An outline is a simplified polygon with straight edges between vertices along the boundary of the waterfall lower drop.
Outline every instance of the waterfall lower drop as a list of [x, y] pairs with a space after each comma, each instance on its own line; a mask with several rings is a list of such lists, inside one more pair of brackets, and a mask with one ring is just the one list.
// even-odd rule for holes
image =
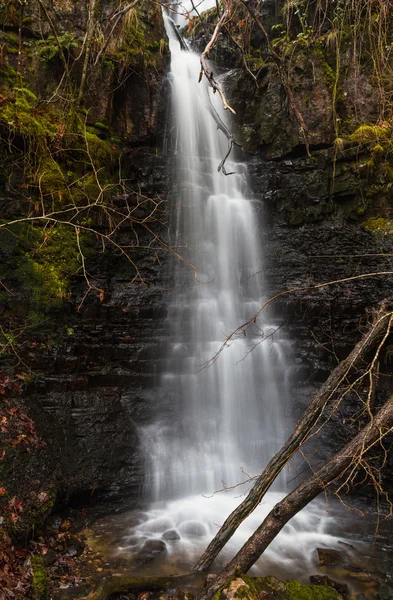
[[[172, 59], [171, 74], [175, 156], [173, 189], [172, 244], [186, 260], [177, 262], [168, 321], [171, 332], [168, 350], [168, 367], [161, 384], [161, 406], [156, 422], [144, 432], [146, 452], [151, 464], [145, 492], [151, 508], [140, 514], [139, 522], [124, 540], [123, 548], [137, 551], [151, 540], [164, 539], [168, 553], [180, 557], [191, 565], [207, 545], [225, 519], [241, 500], [249, 485], [215, 493], [224, 487], [229, 488], [260, 472], [280, 446], [288, 432], [286, 425], [288, 393], [285, 378], [285, 355], [289, 343], [274, 322], [265, 322], [262, 317], [220, 353], [217, 361], [207, 369], [203, 367], [218, 351], [226, 336], [251, 317], [265, 301], [263, 269], [255, 208], [247, 196], [246, 170], [242, 164], [227, 164], [227, 170], [236, 172], [228, 177], [216, 170], [227, 150], [227, 139], [217, 128], [209, 109], [209, 102], [213, 102], [221, 118], [225, 120], [219, 99], [213, 96], [205, 83], [198, 84], [199, 56], [181, 49], [172, 27], [167, 24]], [[264, 555], [258, 571], [272, 573], [274, 563], [289, 573], [306, 573], [317, 545], [337, 546], [338, 539], [326, 533], [331, 518], [327, 516], [323, 502], [316, 501], [291, 520]], [[256, 511], [246, 520], [222, 554], [227, 559], [242, 545], [284, 493], [285, 483], [283, 477]]]

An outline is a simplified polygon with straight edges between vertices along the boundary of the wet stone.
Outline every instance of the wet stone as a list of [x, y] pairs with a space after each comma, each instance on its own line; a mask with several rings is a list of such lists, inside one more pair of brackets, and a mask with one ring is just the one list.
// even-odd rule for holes
[[76, 537], [73, 537], [67, 541], [66, 549], [66, 553], [68, 556], [75, 557], [80, 556], [84, 551], [84, 546], [83, 542]]
[[49, 566], [53, 565], [56, 561], [57, 559], [57, 555], [55, 551], [51, 549], [48, 549], [47, 553], [43, 556], [43, 562], [45, 566]]
[[164, 540], [171, 541], [180, 540], [181, 538], [177, 531], [173, 529], [172, 530], [168, 530], [163, 533], [162, 537]]
[[386, 583], [382, 583], [379, 587], [377, 592], [377, 596], [378, 600], [393, 600], [393, 587], [389, 585]]
[[333, 588], [341, 594], [346, 596], [349, 592], [349, 588], [347, 584], [339, 582], [333, 580], [329, 577], [325, 575], [314, 575], [309, 578], [311, 584], [316, 585], [322, 585], [329, 586]]
[[343, 552], [334, 549], [318, 548], [316, 550], [318, 554], [319, 564], [322, 565], [336, 565], [341, 564], [345, 561], [345, 556]]
[[142, 548], [143, 553], [151, 554], [154, 555], [159, 554], [166, 551], [166, 545], [164, 541], [156, 539], [151, 539], [153, 540], [147, 540], [143, 546], [143, 550]]

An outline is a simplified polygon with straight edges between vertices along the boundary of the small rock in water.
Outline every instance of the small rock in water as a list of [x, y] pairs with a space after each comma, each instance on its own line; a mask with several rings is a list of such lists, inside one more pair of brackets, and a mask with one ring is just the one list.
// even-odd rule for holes
[[377, 596], [378, 600], [393, 600], [393, 588], [389, 585], [386, 583], [382, 583], [379, 587], [377, 592]]
[[142, 549], [143, 553], [156, 554], [162, 553], [162, 552], [166, 551], [166, 545], [164, 541], [163, 540], [155, 539], [150, 539], [145, 542]]
[[322, 585], [329, 586], [333, 588], [343, 595], [347, 595], [349, 592], [349, 588], [347, 584], [339, 582], [333, 580], [329, 577], [325, 575], [314, 575], [309, 578], [311, 584], [316, 585]]
[[335, 565], [343, 563], [345, 559], [345, 554], [340, 551], [333, 549], [321, 548], [317, 548], [316, 550], [318, 554], [319, 564], [322, 565]]
[[162, 536], [163, 539], [169, 541], [180, 540], [181, 538], [177, 531], [173, 529], [171, 529], [166, 531], [165, 531]]

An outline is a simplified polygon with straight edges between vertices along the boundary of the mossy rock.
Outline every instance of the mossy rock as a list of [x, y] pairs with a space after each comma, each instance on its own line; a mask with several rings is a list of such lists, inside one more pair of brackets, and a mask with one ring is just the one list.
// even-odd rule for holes
[[293, 580], [284, 583], [273, 577], [261, 577], [255, 578], [245, 575], [234, 579], [225, 587], [216, 594], [215, 600], [232, 600], [239, 598], [249, 600], [260, 600], [262, 599], [271, 600], [341, 600], [341, 596], [336, 590], [328, 586], [314, 585], [303, 584]]

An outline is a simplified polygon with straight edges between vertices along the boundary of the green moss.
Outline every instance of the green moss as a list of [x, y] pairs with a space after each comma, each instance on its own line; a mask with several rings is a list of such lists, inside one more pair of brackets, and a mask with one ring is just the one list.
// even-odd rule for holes
[[7, 31], [9, 32], [5, 32], [4, 36], [7, 42], [10, 44], [18, 45], [18, 36], [15, 32]]
[[110, 128], [105, 124], [101, 122], [96, 122], [94, 125], [95, 128], [104, 132], [104, 133], [109, 132], [110, 132]]
[[67, 33], [58, 37], [60, 48], [54, 36], [49, 36], [45, 39], [41, 39], [36, 42], [36, 46], [41, 59], [41, 60], [49, 65], [53, 60], [60, 55], [60, 51], [67, 53], [71, 53], [73, 49], [78, 49], [79, 44], [74, 35], [70, 33]]
[[49, 584], [49, 579], [42, 558], [38, 556], [33, 556], [31, 559], [31, 565], [33, 577], [33, 594], [34, 600], [47, 600], [48, 596]]
[[310, 585], [302, 584], [296, 581], [288, 581], [284, 584], [290, 600], [337, 600], [341, 597], [336, 590], [328, 586]]
[[35, 178], [39, 182], [41, 190], [44, 194], [47, 193], [60, 195], [64, 192], [65, 186], [65, 180], [64, 175], [58, 163], [50, 156], [47, 156], [43, 158]]
[[116, 68], [120, 65], [120, 71], [132, 67], [139, 72], [145, 72], [148, 67], [157, 68], [161, 61], [161, 57], [168, 52], [168, 45], [165, 39], [162, 38], [161, 19], [161, 13], [159, 5], [145, 3], [139, 8], [133, 8], [127, 13], [127, 17], [123, 22], [123, 26], [118, 36], [117, 44], [109, 47], [106, 56], [106, 61], [110, 60], [115, 62]]
[[59, 225], [47, 230], [37, 226], [30, 228], [27, 234], [26, 245], [31, 248], [20, 261], [17, 273], [25, 287], [32, 290], [33, 305], [40, 307], [53, 307], [59, 304], [68, 295], [70, 278], [79, 268], [78, 253], [74, 228], [63, 225]]
[[364, 124], [358, 127], [349, 137], [350, 141], [356, 142], [364, 144], [372, 142], [383, 141], [392, 140], [392, 126], [388, 123], [383, 123], [378, 125], [372, 124]]
[[[4, 260], [0, 267], [0, 278], [4, 281], [13, 289], [18, 289], [22, 298], [24, 298], [26, 310], [33, 323], [41, 324], [45, 314], [49, 311], [59, 307], [65, 299], [69, 298], [71, 280], [73, 276], [80, 268], [79, 254], [74, 227], [57, 224], [56, 226], [44, 228], [43, 226], [23, 224], [11, 227], [10, 231], [0, 229], [0, 242], [4, 256]], [[89, 256], [93, 250], [87, 235], [82, 232], [80, 234], [81, 249], [85, 257]]]
[[99, 166], [103, 166], [109, 162], [111, 163], [115, 158], [117, 153], [115, 148], [113, 148], [109, 142], [101, 139], [95, 134], [87, 131], [85, 135], [86, 143], [88, 147], [89, 151]]
[[12, 135], [18, 134], [23, 136], [35, 138], [52, 138], [56, 131], [56, 127], [50, 122], [48, 116], [37, 110], [37, 99], [33, 92], [25, 87], [13, 87], [13, 93], [5, 101], [0, 104], [0, 123], [8, 127]]
[[393, 221], [381, 217], [379, 218], [371, 218], [364, 222], [361, 226], [367, 231], [369, 231], [375, 234], [384, 235], [389, 235], [393, 234]]

